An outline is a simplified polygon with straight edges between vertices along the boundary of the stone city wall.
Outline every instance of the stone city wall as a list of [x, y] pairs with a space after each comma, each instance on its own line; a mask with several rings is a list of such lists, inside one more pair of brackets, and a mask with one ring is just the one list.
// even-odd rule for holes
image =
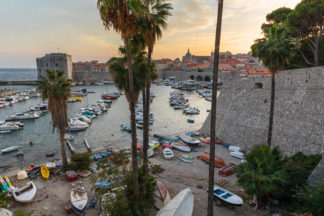
[[[276, 92], [273, 131], [273, 145], [278, 146], [283, 150], [285, 154], [291, 155], [299, 151], [308, 154], [319, 153], [324, 154], [324, 67], [315, 67], [311, 68], [283, 71], [277, 74], [276, 79]], [[268, 122], [270, 106], [270, 77], [240, 77], [239, 73], [229, 73], [225, 72], [220, 75], [223, 86], [217, 104], [217, 112], [216, 133], [218, 137], [228, 143], [248, 149], [257, 144], [266, 143], [268, 130]], [[201, 132], [205, 134], [209, 134], [210, 129], [210, 114], [202, 126]]]
[[73, 75], [73, 80], [77, 82], [82, 82], [88, 84], [92, 84], [97, 82], [112, 81], [112, 78], [109, 72], [74, 72]]

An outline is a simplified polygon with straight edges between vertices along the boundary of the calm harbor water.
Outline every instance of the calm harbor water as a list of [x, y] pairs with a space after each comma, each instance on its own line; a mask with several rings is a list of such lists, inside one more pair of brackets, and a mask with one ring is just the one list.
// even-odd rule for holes
[[[43, 162], [60, 159], [60, 147], [58, 135], [52, 133], [51, 120], [51, 114], [48, 113], [38, 119], [32, 120], [26, 120], [24, 128], [18, 131], [14, 131], [9, 134], [0, 134], [0, 150], [14, 145], [19, 146], [19, 151], [24, 151], [24, 167]], [[152, 91], [155, 97], [151, 106], [151, 110], [154, 114], [154, 123], [151, 127], [152, 129], [151, 134], [155, 134], [172, 135], [186, 131], [199, 129], [206, 118], [208, 114], [205, 110], [210, 109], [210, 102], [206, 101], [196, 93], [192, 92], [186, 92], [185, 96], [189, 101], [190, 106], [200, 109], [200, 115], [187, 116], [182, 113], [182, 110], [173, 110], [169, 105], [169, 93], [174, 90], [167, 86], [160, 86], [152, 85]], [[129, 115], [128, 104], [123, 94], [118, 100], [113, 102], [111, 108], [106, 112], [96, 118], [88, 129], [82, 132], [72, 133], [75, 138], [72, 142], [73, 145], [79, 152], [86, 151], [83, 141], [85, 137], [88, 141], [90, 145], [95, 150], [103, 149], [110, 146], [125, 147], [130, 146], [130, 134], [126, 132], [121, 131], [120, 124], [129, 124]], [[73, 118], [74, 114], [80, 113], [80, 108], [88, 105], [95, 104], [100, 98], [101, 94], [108, 92], [115, 92], [116, 88], [112, 85], [107, 86], [86, 86], [87, 89], [95, 91], [96, 93], [85, 96], [82, 102], [68, 103], [68, 116]], [[23, 111], [34, 105], [42, 103], [42, 99], [32, 98], [24, 102], [17, 103], [12, 106], [0, 109], [0, 120], [4, 120], [11, 114]], [[13, 167], [21, 166], [16, 157], [16, 153], [12, 153], [0, 155], [0, 174]], [[55, 150], [57, 155], [53, 158], [46, 158], [45, 153], [51, 150]], [[28, 86], [12, 86], [9, 88], [16, 89], [26, 90], [36, 87]], [[142, 131], [137, 129], [139, 142], [142, 140]], [[188, 118], [196, 120], [194, 124], [187, 123]], [[31, 141], [34, 143], [32, 146], [28, 143]], [[74, 89], [80, 89], [80, 87], [74, 87]]]
[[35, 69], [25, 69], [17, 68], [19, 69], [13, 68], [0, 68], [0, 81], [32, 81], [37, 80], [37, 70]]

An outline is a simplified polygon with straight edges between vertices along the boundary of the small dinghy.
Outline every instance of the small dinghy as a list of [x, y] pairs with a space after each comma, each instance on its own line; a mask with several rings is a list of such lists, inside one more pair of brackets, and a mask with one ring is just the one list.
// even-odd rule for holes
[[46, 180], [48, 180], [50, 175], [49, 170], [46, 165], [42, 165], [41, 168], [41, 173], [42, 177]]
[[21, 188], [15, 188], [13, 192], [13, 196], [16, 201], [22, 203], [28, 203], [32, 202], [34, 198], [36, 195], [37, 189], [35, 185], [32, 181], [28, 181], [25, 186]]
[[160, 142], [156, 140], [155, 141], [151, 141], [149, 144], [149, 148], [153, 150], [159, 147], [160, 146]]
[[70, 197], [72, 208], [76, 214], [83, 215], [87, 208], [88, 197], [86, 192], [82, 184], [80, 183], [76, 185], [72, 185], [73, 187], [72, 191], [71, 192]]
[[3, 191], [8, 192], [9, 187], [6, 181], [0, 176], [0, 192]]
[[[222, 158], [216, 155], [215, 154], [214, 161], [214, 166], [218, 167], [222, 168], [220, 167], [225, 167], [226, 165], [226, 164]], [[211, 162], [210, 161], [210, 154], [207, 152], [202, 153], [204, 154], [199, 155], [199, 158], [206, 162], [207, 163]]]
[[154, 150], [150, 149], [147, 149], [147, 156], [148, 158], [153, 156], [154, 154]]
[[163, 150], [163, 155], [166, 160], [170, 160], [174, 158], [174, 153], [173, 152], [170, 148], [166, 148], [164, 149]]
[[181, 150], [179, 151], [189, 152], [191, 151], [188, 145], [184, 143], [181, 141], [176, 141], [178, 142], [173, 142], [171, 145], [176, 149]]
[[243, 203], [243, 202], [242, 198], [233, 193], [230, 192], [220, 187], [215, 185], [214, 188], [214, 193], [213, 191], [214, 196], [223, 201], [229, 204], [237, 206], [241, 206]]
[[96, 188], [101, 189], [108, 189], [112, 183], [113, 182], [111, 182], [107, 179], [105, 180], [96, 182], [94, 185]]
[[16, 146], [11, 146], [11, 147], [1, 150], [2, 153], [5, 154], [3, 153], [8, 153], [16, 150], [20, 147]]
[[171, 199], [170, 195], [166, 187], [162, 182], [158, 181], [157, 180], [154, 192], [154, 200], [155, 198], [154, 206], [158, 209], [160, 209], [164, 207]]
[[185, 135], [180, 135], [179, 138], [185, 143], [189, 145], [196, 146], [200, 144], [200, 140], [195, 139], [189, 136], [184, 134]]
[[192, 163], [193, 162], [193, 158], [187, 155], [182, 155], [180, 158], [180, 160], [186, 163]]
[[229, 146], [229, 148], [228, 149], [233, 152], [240, 152], [241, 150], [241, 148], [237, 146], [231, 146], [233, 145]]
[[192, 214], [194, 202], [194, 196], [190, 188], [186, 188], [180, 192], [165, 206], [155, 215], [158, 216], [191, 216]]
[[242, 159], [244, 159], [244, 153], [235, 151], [231, 152], [230, 151], [230, 155], [237, 158]]
[[46, 165], [48, 169], [52, 169], [56, 168], [56, 164], [54, 163], [47, 163]]
[[14, 216], [14, 214], [10, 211], [4, 208], [0, 208], [0, 215], [3, 216]]

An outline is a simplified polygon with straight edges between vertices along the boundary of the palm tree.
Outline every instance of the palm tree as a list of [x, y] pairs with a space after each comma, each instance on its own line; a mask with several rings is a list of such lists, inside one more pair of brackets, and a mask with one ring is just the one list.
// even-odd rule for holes
[[257, 204], [261, 205], [272, 195], [276, 195], [280, 189], [279, 189], [282, 185], [286, 183], [283, 177], [283, 169], [284, 162], [280, 150], [276, 147], [272, 149], [269, 145], [255, 145], [252, 149], [245, 157], [246, 162], [237, 167], [236, 172], [238, 178], [238, 182], [240, 186], [244, 188], [244, 190], [248, 195], [252, 195], [256, 197]]
[[[109, 71], [113, 79], [116, 86], [119, 90], [124, 90], [126, 98], [130, 107], [131, 105], [130, 86], [128, 77], [129, 77], [128, 73], [129, 73], [127, 65], [127, 52], [125, 47], [119, 47], [119, 51], [122, 57], [118, 58], [111, 58], [109, 61], [110, 66]], [[132, 62], [132, 70], [134, 74], [134, 91], [135, 103], [136, 105], [141, 90], [144, 89], [146, 72], [147, 71], [146, 62], [145, 52], [141, 51], [135, 46], [131, 46]]]
[[213, 70], [213, 81], [212, 96], [211, 115], [210, 138], [211, 139], [210, 146], [210, 154], [209, 173], [208, 196], [208, 211], [207, 215], [209, 216], [213, 216], [213, 201], [214, 197], [213, 193], [214, 189], [214, 159], [215, 151], [216, 129], [216, 111], [217, 99], [218, 77], [219, 55], [220, 44], [221, 32], [222, 19], [223, 9], [223, 0], [219, 0], [218, 3], [218, 12], [216, 32], [215, 47], [214, 61]]
[[132, 68], [132, 59], [130, 47], [130, 38], [135, 35], [138, 29], [138, 16], [141, 11], [141, 0], [98, 0], [97, 5], [103, 24], [107, 30], [113, 28], [116, 32], [120, 33], [123, 40], [126, 48], [126, 52], [128, 68], [129, 91], [130, 103], [130, 112], [132, 136], [132, 163], [134, 187], [134, 192], [135, 198], [138, 198], [139, 191], [138, 188], [138, 175], [137, 152], [137, 137], [136, 133], [135, 110], [135, 103], [134, 80], [134, 76]]
[[64, 78], [64, 71], [47, 70], [47, 78], [40, 76], [40, 84], [39, 88], [42, 94], [43, 100], [48, 99], [48, 108], [51, 113], [52, 121], [53, 133], [56, 128], [60, 136], [61, 150], [63, 169], [64, 171], [67, 166], [67, 160], [65, 144], [64, 135], [65, 137], [65, 130], [69, 127], [68, 123], [67, 110], [67, 100], [70, 95], [72, 84], [72, 80]]
[[[172, 8], [170, 3], [165, 3], [165, 0], [144, 0], [145, 14], [140, 20], [141, 28], [140, 30], [148, 48], [147, 68], [151, 68], [152, 65], [151, 60], [152, 55], [154, 46], [157, 40], [162, 37], [162, 29], [167, 29], [167, 23], [166, 21], [167, 17], [171, 15]], [[143, 130], [143, 173], [144, 178], [143, 187], [145, 191], [145, 181], [146, 181], [145, 177], [147, 172], [148, 164], [147, 152], [148, 148], [149, 138], [149, 128], [150, 98], [151, 76], [152, 76], [149, 70], [145, 78], [146, 80], [145, 91], [143, 91], [143, 115], [144, 119]]]
[[257, 39], [251, 47], [253, 57], [257, 57], [262, 60], [263, 64], [268, 67], [271, 73], [271, 98], [270, 107], [268, 135], [267, 143], [271, 146], [272, 140], [273, 119], [274, 113], [275, 89], [275, 75], [287, 65], [289, 64], [289, 60], [295, 52], [296, 43], [294, 39], [288, 38], [285, 28], [282, 26], [273, 26], [272, 28], [268, 29], [268, 31], [265, 38]]

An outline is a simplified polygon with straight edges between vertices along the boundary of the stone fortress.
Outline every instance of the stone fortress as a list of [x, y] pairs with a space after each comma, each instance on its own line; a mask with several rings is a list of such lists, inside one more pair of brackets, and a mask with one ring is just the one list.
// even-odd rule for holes
[[72, 56], [64, 53], [50, 53], [52, 54], [47, 54], [43, 57], [39, 58], [36, 59], [37, 66], [38, 80], [40, 79], [40, 76], [45, 77], [47, 77], [46, 69], [57, 70], [61, 70], [65, 71], [65, 74], [66, 78], [72, 79]]
[[65, 53], [51, 53], [49, 54], [45, 54], [45, 56], [40, 58], [36, 59], [37, 66], [38, 80], [40, 79], [40, 76], [47, 77], [46, 71], [47, 69], [52, 70], [63, 70], [65, 73], [65, 77], [84, 84], [93, 84], [98, 82], [111, 81], [111, 77], [109, 73], [109, 65], [106, 63], [99, 63], [95, 60], [88, 62], [78, 62], [72, 63], [72, 56]]
[[[310, 68], [283, 71], [276, 74], [276, 92], [273, 131], [273, 137], [272, 142], [274, 146], [279, 146], [286, 154], [291, 155], [299, 151], [308, 154], [324, 153], [324, 67], [314, 67]], [[265, 144], [267, 140], [269, 112], [270, 108], [270, 77], [252, 76], [241, 77], [239, 73], [231, 72], [220, 72], [220, 81], [224, 83], [217, 104], [216, 135], [225, 142], [248, 149], [257, 144]], [[200, 130], [204, 134], [210, 134], [210, 114]]]

